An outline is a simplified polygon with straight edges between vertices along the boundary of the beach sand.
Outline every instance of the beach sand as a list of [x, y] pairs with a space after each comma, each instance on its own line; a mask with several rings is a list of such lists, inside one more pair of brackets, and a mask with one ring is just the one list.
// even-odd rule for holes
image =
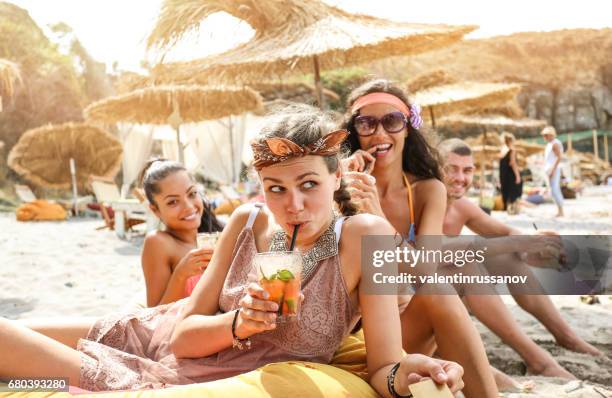
[[[21, 223], [16, 221], [13, 213], [0, 213], [0, 316], [12, 319], [71, 316], [99, 316], [145, 302], [145, 290], [140, 264], [140, 253], [144, 234], [134, 234], [126, 240], [119, 240], [111, 230], [95, 230], [104, 223], [101, 219], [87, 218], [58, 222]], [[549, 333], [529, 315], [516, 306], [511, 297], [504, 297], [523, 329], [539, 344], [554, 355], [562, 365], [586, 382], [569, 384], [565, 381], [548, 378], [522, 377], [537, 382], [533, 393], [503, 394], [507, 397], [612, 397], [612, 296], [599, 296], [600, 304], [589, 305], [582, 303], [578, 296], [554, 296], [553, 300], [580, 336], [606, 353], [607, 357], [599, 358], [570, 352], [555, 345]], [[534, 221], [539, 229], [553, 229], [563, 234], [612, 234], [612, 187], [592, 187], [577, 199], [566, 201], [566, 217], [559, 220], [553, 218], [555, 211], [553, 204], [544, 204], [514, 217], [495, 211], [494, 216], [526, 232], [532, 233]], [[525, 369], [520, 357], [483, 326], [479, 325], [492, 364], [513, 375], [522, 375]]]

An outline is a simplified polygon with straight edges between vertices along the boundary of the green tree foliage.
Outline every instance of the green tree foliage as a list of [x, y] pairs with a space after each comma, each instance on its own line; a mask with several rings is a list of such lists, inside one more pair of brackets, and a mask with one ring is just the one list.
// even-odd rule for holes
[[82, 119], [82, 108], [87, 99], [70, 55], [62, 55], [55, 44], [51, 43], [25, 10], [8, 3], [0, 2], [0, 58], [5, 58], [17, 63], [21, 69], [23, 84], [17, 88], [15, 97], [6, 103], [4, 110], [0, 115], [0, 141], [6, 142], [5, 153], [15, 144], [22, 133], [31, 128], [48, 123], [57, 123]]
[[333, 91], [340, 96], [340, 100], [331, 102], [329, 108], [343, 113], [345, 110], [346, 100], [351, 91], [370, 78], [369, 73], [366, 69], [358, 67], [351, 67], [353, 68], [340, 69], [321, 73], [321, 81], [324, 87]]

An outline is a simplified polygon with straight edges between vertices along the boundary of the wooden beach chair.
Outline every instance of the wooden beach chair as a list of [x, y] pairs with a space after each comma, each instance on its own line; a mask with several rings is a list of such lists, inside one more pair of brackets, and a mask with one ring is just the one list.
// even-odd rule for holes
[[25, 185], [16, 184], [14, 187], [15, 188], [15, 192], [18, 197], [22, 202], [27, 203], [33, 202], [37, 199], [35, 195], [32, 191], [29, 186]]
[[[116, 212], [122, 212], [121, 219], [123, 226], [122, 231], [116, 231], [122, 238], [127, 230], [132, 230], [134, 226], [146, 222], [146, 208], [138, 200], [122, 199], [120, 193], [119, 189], [112, 179], [96, 176], [89, 176], [89, 183], [99, 204], [99, 209], [106, 224], [96, 229], [100, 229], [108, 228], [115, 231], [117, 217]], [[111, 213], [109, 209], [113, 210]]]

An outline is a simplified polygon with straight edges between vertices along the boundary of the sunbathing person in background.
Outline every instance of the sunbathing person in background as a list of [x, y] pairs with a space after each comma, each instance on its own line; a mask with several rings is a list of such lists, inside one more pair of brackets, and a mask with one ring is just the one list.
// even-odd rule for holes
[[[68, 377], [72, 383], [89, 390], [131, 389], [217, 380], [250, 371], [272, 362], [305, 361], [328, 363], [361, 314], [363, 325], [370, 385], [383, 397], [407, 396], [410, 385], [426, 377], [447, 385], [455, 393], [463, 388], [463, 369], [458, 364], [417, 354], [403, 356], [396, 295], [366, 295], [361, 279], [361, 237], [368, 234], [395, 235], [392, 226], [382, 218], [366, 214], [344, 218], [334, 213], [334, 198], [344, 214], [351, 214], [354, 209], [343, 191], [338, 153], [346, 131], [329, 132], [332, 126], [329, 117], [315, 108], [303, 106], [287, 109], [268, 120], [253, 145], [255, 162], [264, 190], [266, 207], [245, 205], [235, 211], [221, 235], [209, 266], [190, 297], [171, 304], [144, 309], [128, 314], [113, 314], [77, 328], [66, 328], [48, 337], [21, 326], [16, 322], [0, 319], [0, 377]], [[290, 240], [300, 252], [304, 266], [301, 293], [303, 298], [297, 319], [283, 323], [276, 322], [279, 306], [257, 281], [254, 258], [259, 251], [286, 251]], [[497, 397], [497, 391], [493, 388], [470, 397]], [[184, 179], [178, 187], [189, 198], [190, 187]], [[193, 198], [192, 210], [196, 214], [198, 208]], [[292, 385], [297, 396], [301, 385]], [[396, 245], [382, 248], [392, 250]]]
[[141, 174], [141, 183], [152, 211], [166, 227], [164, 231], [155, 231], [145, 237], [141, 260], [147, 290], [147, 306], [151, 307], [174, 302], [190, 295], [197, 282], [209, 263], [213, 250], [209, 248], [197, 248], [196, 239], [199, 228], [208, 228], [207, 232], [220, 231], [222, 227], [215, 217], [209, 205], [203, 201], [196, 187], [195, 182], [181, 163], [160, 159], [148, 161]]

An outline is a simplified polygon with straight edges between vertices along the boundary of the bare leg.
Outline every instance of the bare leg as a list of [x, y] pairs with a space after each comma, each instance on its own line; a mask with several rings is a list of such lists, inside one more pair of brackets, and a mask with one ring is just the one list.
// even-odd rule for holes
[[[463, 366], [465, 386], [463, 391], [466, 397], [473, 397], [484, 398], [491, 397], [496, 398], [499, 394], [491, 371], [481, 339], [464, 306], [458, 296], [450, 295], [433, 296], [429, 295], [415, 295], [401, 316], [403, 347], [406, 352], [431, 355], [436, 343], [440, 357], [457, 362]], [[435, 344], [431, 338], [435, 337]]]
[[80, 357], [79, 352], [50, 338], [29, 329], [15, 322], [0, 318], [0, 376], [5, 378], [26, 377], [65, 377], [69, 379], [69, 384], [78, 386], [80, 374]]
[[520, 307], [531, 314], [543, 324], [551, 333], [555, 338], [558, 345], [573, 351], [599, 356], [604, 354], [598, 349], [582, 339], [573, 331], [568, 323], [563, 318], [548, 296], [542, 295], [513, 295], [514, 299]]
[[83, 317], [79, 318], [41, 318], [21, 320], [17, 321], [21, 325], [40, 333], [72, 348], [76, 350], [77, 344], [79, 339], [84, 339], [95, 322], [96, 318], [90, 318]]
[[492, 370], [495, 381], [500, 391], [505, 392], [528, 392], [532, 390], [535, 386], [534, 382], [530, 380], [521, 383], [515, 380], [506, 374], [497, 369], [492, 366]]
[[[535, 292], [544, 292], [536, 278], [529, 278], [526, 286], [516, 285], [508, 285], [508, 288], [518, 305], [537, 319], [548, 329], [555, 338], [559, 345], [570, 350], [595, 355], [603, 355], [599, 350], [579, 337], [571, 328], [561, 315], [548, 296], [532, 294]], [[500, 255], [489, 259], [487, 265], [487, 269], [491, 274], [524, 275], [531, 275], [530, 266], [513, 255]], [[520, 294], [526, 292], [530, 294]]]
[[503, 342], [507, 344], [515, 350], [525, 361], [529, 372], [537, 375], [561, 377], [573, 379], [575, 377], [560, 366], [548, 352], [539, 346], [522, 331], [499, 296], [491, 295], [470, 295], [464, 297], [464, 301], [472, 313], [477, 318], [494, 333], [501, 338]]

